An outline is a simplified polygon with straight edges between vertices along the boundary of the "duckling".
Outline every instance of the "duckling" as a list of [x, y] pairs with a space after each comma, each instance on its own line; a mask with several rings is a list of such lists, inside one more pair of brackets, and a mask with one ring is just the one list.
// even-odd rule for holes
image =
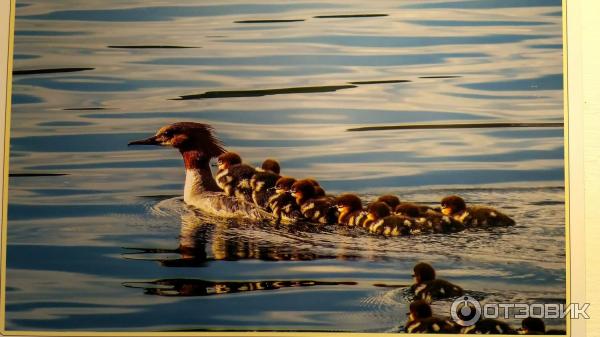
[[409, 306], [409, 316], [405, 328], [405, 333], [455, 333], [459, 330], [457, 325], [448, 318], [442, 318], [434, 317], [430, 306], [425, 300], [415, 300]]
[[418, 263], [413, 267], [415, 282], [410, 289], [415, 293], [415, 298], [430, 301], [437, 299], [450, 298], [460, 296], [464, 294], [464, 292], [462, 288], [442, 279], [436, 279], [435, 270], [429, 263]]
[[447, 233], [455, 233], [464, 230], [465, 226], [460, 222], [451, 217], [438, 212], [431, 208], [414, 204], [404, 203], [397, 206], [395, 210], [396, 214], [410, 217], [415, 220], [415, 228], [422, 232]]
[[304, 179], [296, 182], [292, 185], [292, 194], [296, 200], [297, 205], [299, 205], [302, 215], [309, 221], [322, 224], [333, 223], [337, 220], [337, 213], [334, 204], [335, 199], [328, 197], [317, 197], [315, 189], [314, 182], [309, 179]]
[[519, 332], [526, 335], [545, 335], [546, 331], [545, 324], [542, 319], [538, 318], [530, 317], [526, 317], [528, 318], [523, 319], [521, 323], [522, 327]]
[[279, 220], [283, 219], [288, 220], [295, 220], [303, 217], [294, 197], [291, 193], [292, 186], [297, 180], [293, 178], [283, 176], [276, 181], [275, 187], [270, 190], [274, 190], [274, 194], [268, 198], [268, 206], [274, 216]]
[[393, 195], [384, 195], [377, 198], [376, 202], [382, 202], [388, 205], [392, 210], [394, 209], [401, 203], [400, 200], [397, 196]]
[[[464, 327], [461, 329], [460, 333], [465, 334], [505, 334], [514, 335], [518, 332], [515, 330], [508, 324], [499, 320], [490, 318], [485, 318], [480, 320], [476, 323], [472, 325]], [[472, 309], [475, 310], [475, 308]]]
[[255, 174], [252, 177], [250, 181], [250, 185], [252, 189], [252, 199], [256, 205], [266, 209], [269, 208], [268, 202], [270, 197], [275, 194], [275, 189], [273, 188], [280, 177], [279, 173], [280, 171], [280, 167], [278, 162], [272, 159], [268, 159], [264, 161], [260, 170], [257, 169]]
[[389, 206], [383, 202], [375, 202], [369, 206], [368, 211], [366, 224], [368, 224], [370, 233], [382, 234], [388, 236], [405, 236], [411, 234], [414, 221], [408, 217], [397, 215], [392, 215]]
[[363, 210], [362, 201], [357, 195], [353, 194], [344, 194], [336, 198], [335, 202], [339, 214], [337, 222], [339, 224], [351, 226], [361, 226], [367, 219], [367, 214]]
[[218, 157], [217, 161], [218, 169], [216, 180], [219, 185], [228, 196], [236, 196], [238, 199], [253, 202], [252, 197], [252, 189], [250, 185], [250, 181], [256, 170], [251, 166], [241, 163], [241, 158], [237, 153], [231, 152], [226, 152]]
[[448, 215], [461, 222], [467, 227], [487, 227], [510, 226], [515, 225], [515, 221], [506, 215], [492, 208], [488, 207], [475, 206], [467, 207], [465, 202], [461, 197], [454, 195], [442, 198], [441, 205], [441, 210], [444, 215]]

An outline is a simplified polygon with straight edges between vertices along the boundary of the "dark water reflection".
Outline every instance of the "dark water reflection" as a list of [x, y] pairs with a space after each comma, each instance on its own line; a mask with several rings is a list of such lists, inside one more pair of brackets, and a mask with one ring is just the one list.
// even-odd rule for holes
[[[409, 299], [404, 286], [411, 283], [411, 267], [418, 261], [432, 262], [443, 277], [462, 286], [485, 302], [561, 303], [565, 301], [563, 96], [561, 4], [558, 0], [451, 1], [324, 1], [281, 3], [248, 1], [233, 5], [211, 0], [198, 5], [137, 1], [69, 1], [17, 0], [9, 188], [6, 321], [9, 330], [173, 331], [194, 330], [268, 330], [396, 332], [403, 323]], [[209, 218], [189, 211], [180, 201], [184, 173], [178, 152], [165, 149], [130, 149], [125, 144], [155, 131], [158, 127], [181, 119], [211, 123], [228, 149], [239, 151], [247, 162], [258, 166], [267, 156], [279, 159], [286, 175], [317, 178], [329, 193], [356, 192], [367, 202], [384, 193], [398, 194], [402, 199], [435, 206], [444, 195], [458, 193], [472, 203], [493, 205], [507, 211], [518, 223], [514, 228], [388, 239], [351, 229], [328, 226], [317, 229], [309, 225], [279, 226]], [[450, 301], [435, 302], [435, 312], [448, 313]], [[548, 326], [564, 329], [564, 321], [547, 321]], [[227, 296], [200, 296], [215, 292]]]

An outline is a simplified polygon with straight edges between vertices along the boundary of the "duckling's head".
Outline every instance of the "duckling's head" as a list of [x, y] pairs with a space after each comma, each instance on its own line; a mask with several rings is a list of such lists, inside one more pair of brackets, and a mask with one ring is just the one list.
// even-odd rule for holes
[[335, 203], [340, 213], [345, 213], [362, 210], [362, 201], [357, 195], [353, 194], [343, 194], [336, 198]]
[[460, 197], [455, 195], [451, 195], [446, 197], [442, 199], [441, 204], [441, 210], [444, 215], [451, 215], [458, 214], [466, 210], [466, 204], [464, 200]]
[[285, 177], [285, 176], [278, 179], [275, 185], [276, 193], [281, 193], [288, 192], [291, 190], [292, 186], [296, 181], [297, 180], [291, 177]]
[[383, 202], [389, 206], [391, 210], [392, 209], [395, 209], [400, 203], [400, 201], [398, 197], [394, 195], [385, 195], [378, 197], [377, 202]]
[[424, 300], [414, 300], [409, 306], [410, 316], [410, 320], [420, 319], [424, 319], [428, 318], [432, 316], [432, 311], [430, 305]]
[[266, 159], [262, 164], [261, 168], [265, 171], [269, 171], [274, 173], [276, 174], [280, 174], [280, 167], [279, 162], [273, 159]]
[[297, 181], [292, 185], [291, 190], [292, 194], [296, 199], [299, 203], [307, 199], [313, 198], [316, 193], [314, 184], [308, 179], [304, 179]]
[[192, 122], [178, 122], [160, 128], [154, 136], [142, 140], [132, 141], [127, 145], [153, 145], [170, 146], [179, 149], [181, 153], [193, 150], [200, 151], [205, 158], [214, 158], [225, 152], [221, 141], [216, 138], [213, 133], [213, 128], [207, 124]]
[[524, 334], [545, 334], [545, 325], [542, 319], [538, 318], [530, 317], [528, 317], [522, 320], [522, 329]]
[[385, 203], [380, 201], [377, 201], [369, 205], [367, 217], [369, 220], [376, 221], [391, 215], [391, 211], [389, 206]]
[[241, 164], [242, 161], [240, 156], [237, 153], [233, 152], [228, 152], [221, 154], [217, 159], [217, 165], [219, 170], [223, 170], [227, 169], [232, 166], [237, 164]]
[[318, 197], [322, 197], [326, 196], [326, 193], [324, 189], [320, 186], [315, 186], [315, 196]]
[[419, 217], [420, 213], [419, 209], [416, 205], [412, 204], [398, 204], [394, 211], [398, 214], [410, 217]]
[[430, 264], [421, 262], [415, 265], [413, 269], [414, 273], [413, 277], [415, 278], [417, 284], [418, 283], [433, 281], [435, 278], [435, 270]]

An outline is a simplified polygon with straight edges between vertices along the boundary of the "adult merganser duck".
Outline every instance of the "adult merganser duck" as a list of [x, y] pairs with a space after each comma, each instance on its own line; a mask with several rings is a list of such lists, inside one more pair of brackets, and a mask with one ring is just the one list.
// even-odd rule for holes
[[374, 202], [368, 207], [367, 221], [364, 223], [368, 226], [370, 233], [382, 234], [388, 236], [407, 236], [414, 232], [414, 220], [408, 217], [400, 215], [395, 215], [391, 214], [391, 210], [387, 204], [383, 202]]
[[217, 158], [218, 171], [216, 175], [217, 184], [223, 189], [228, 196], [235, 196], [242, 200], [253, 202], [252, 197], [252, 189], [250, 185], [250, 181], [252, 177], [256, 172], [256, 168], [241, 162], [241, 158], [237, 153], [231, 152], [226, 152]]
[[238, 217], [242, 216], [257, 219], [273, 219], [272, 215], [262, 210], [252, 203], [247, 202], [225, 195], [214, 180], [210, 167], [210, 159], [217, 157], [225, 152], [222, 143], [214, 136], [212, 127], [206, 124], [191, 122], [179, 122], [160, 128], [155, 135], [143, 140], [132, 141], [128, 145], [153, 145], [174, 147], [179, 150], [184, 160], [186, 175], [184, 191], [184, 202], [192, 206], [211, 214], [227, 217]]
[[422, 232], [447, 233], [453, 233], [461, 231], [465, 229], [465, 226], [459, 221], [449, 216], [436, 211], [433, 209], [426, 206], [417, 205], [415, 204], [404, 203], [397, 206], [395, 210], [396, 214], [410, 217], [415, 220], [415, 228], [418, 228]]
[[510, 226], [515, 225], [515, 221], [506, 215], [492, 208], [488, 207], [475, 206], [467, 207], [465, 202], [460, 196], [452, 195], [442, 199], [441, 204], [441, 210], [444, 215], [448, 215], [461, 222], [467, 227], [487, 227]]
[[420, 300], [415, 300], [409, 306], [409, 316], [406, 324], [405, 325], [405, 332], [410, 333], [454, 333], [458, 332], [459, 328], [451, 319], [434, 317], [430, 306], [426, 301]]
[[277, 181], [274, 188], [274, 193], [268, 200], [269, 207], [274, 216], [279, 220], [296, 220], [302, 218], [302, 215], [294, 197], [291, 192], [292, 186], [296, 181], [296, 179], [289, 177], [280, 177]]
[[344, 194], [336, 198], [335, 202], [339, 214], [337, 222], [339, 224], [351, 226], [362, 226], [367, 219], [367, 213], [363, 210], [362, 201], [357, 195], [353, 194]]
[[275, 188], [276, 182], [281, 178], [280, 174], [280, 167], [278, 162], [272, 159], [266, 159], [263, 163], [261, 168], [256, 170], [250, 181], [250, 186], [252, 189], [252, 199], [255, 204], [265, 209], [269, 210], [269, 198], [276, 193]]
[[430, 264], [424, 263], [418, 263], [413, 267], [415, 283], [410, 288], [414, 293], [416, 299], [422, 299], [430, 302], [436, 299], [450, 298], [460, 296], [464, 294], [464, 292], [462, 288], [445, 280], [435, 278], [437, 277], [434, 269]]
[[337, 218], [336, 210], [334, 206], [334, 200], [329, 197], [317, 197], [314, 182], [308, 179], [304, 179], [295, 182], [292, 186], [291, 191], [302, 214], [308, 221], [324, 224], [336, 222]]

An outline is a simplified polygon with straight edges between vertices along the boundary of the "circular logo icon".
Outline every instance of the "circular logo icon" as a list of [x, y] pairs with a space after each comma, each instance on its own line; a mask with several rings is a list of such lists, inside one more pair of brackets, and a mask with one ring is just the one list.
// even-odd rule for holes
[[470, 326], [474, 324], [479, 320], [481, 316], [482, 310], [480, 303], [475, 299], [469, 296], [466, 296], [457, 298], [452, 304], [451, 309], [451, 316], [456, 323], [463, 326]]

